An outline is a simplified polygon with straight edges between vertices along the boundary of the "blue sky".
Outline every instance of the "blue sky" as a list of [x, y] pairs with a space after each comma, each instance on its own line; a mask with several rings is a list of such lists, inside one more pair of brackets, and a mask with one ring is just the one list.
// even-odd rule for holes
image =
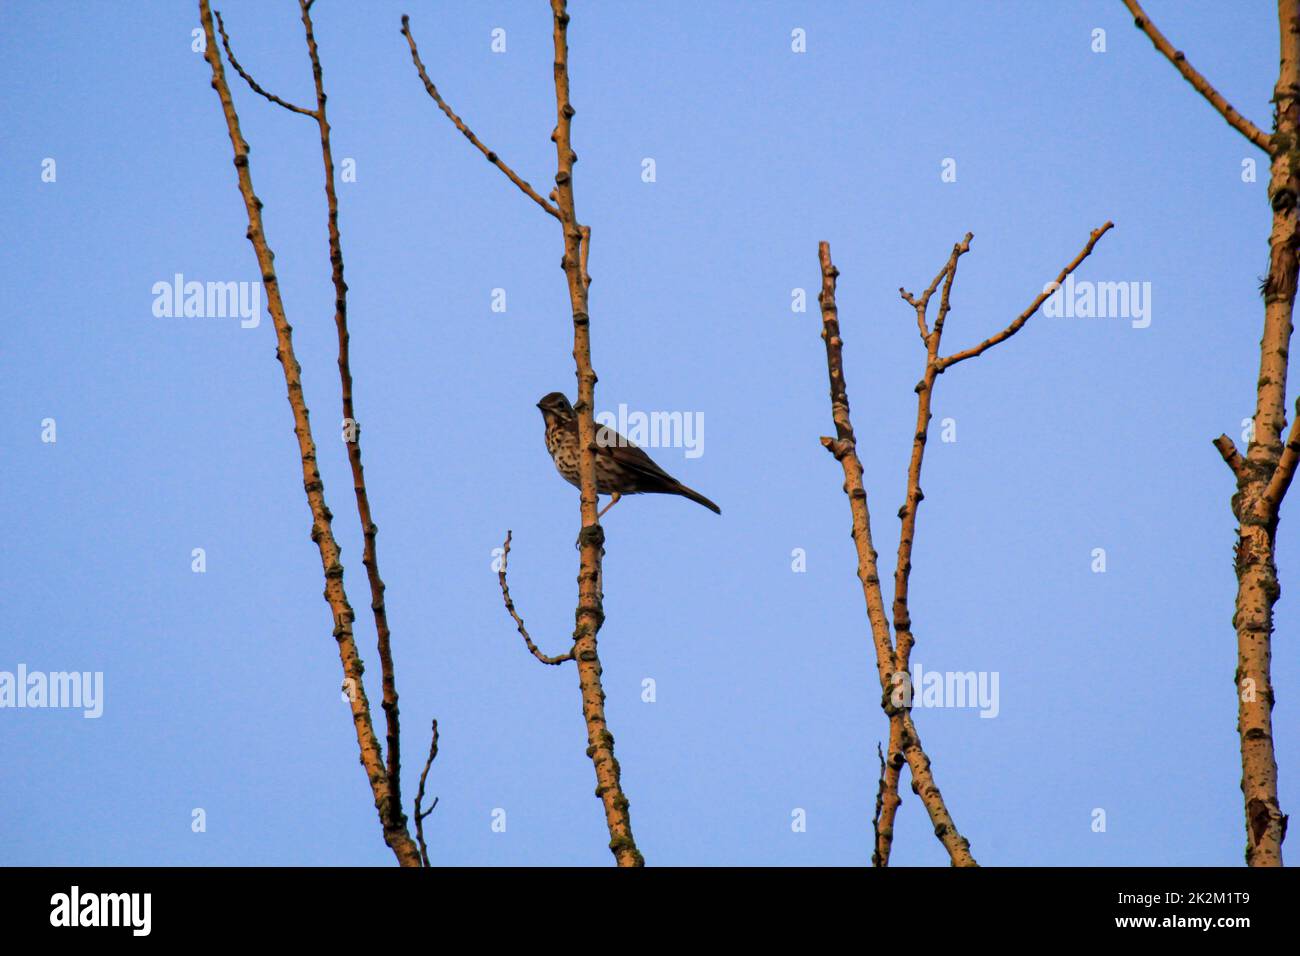
[[[921, 666], [999, 674], [999, 716], [964, 708], [918, 709], [915, 717], [951, 811], [982, 864], [1241, 864], [1244, 844], [1235, 725], [1231, 478], [1209, 442], [1252, 414], [1269, 220], [1264, 159], [1192, 92], [1114, 3], [573, 3], [570, 33], [578, 216], [593, 229], [591, 309], [598, 406], [702, 414], [704, 454], [654, 448], [659, 464], [722, 505], [721, 518], [678, 497], [627, 498], [606, 519], [604, 682], [636, 836], [649, 864], [861, 864], [867, 861], [883, 715], [838, 466], [817, 441], [832, 429], [817, 305], [817, 241], [833, 244], [848, 380], [882, 564], [891, 572], [923, 354], [898, 287], [923, 288], [967, 229], [976, 236], [959, 272], [944, 344], [963, 349], [1008, 323], [1107, 218], [1116, 221], [1078, 278], [1151, 283], [1152, 323], [1036, 316], [1018, 337], [940, 377], [934, 419], [955, 419], [956, 442], [930, 442], [910, 598]], [[0, 437], [7, 493], [0, 498], [1, 670], [103, 672], [103, 716], [53, 709], [0, 709], [0, 861], [9, 864], [390, 864], [357, 758], [269, 320], [154, 317], [155, 282], [258, 279], [208, 64], [191, 47], [197, 3], [0, 5], [0, 188], [6, 198], [0, 332]], [[554, 169], [550, 20], [545, 3], [321, 3], [314, 10], [338, 158], [356, 160], [356, 182], [339, 185], [357, 405], [399, 674], [409, 808], [433, 716], [442, 726], [429, 849], [438, 864], [610, 864], [572, 669], [543, 668], [526, 652], [502, 606], [491, 554], [512, 528], [512, 595], [544, 650], [564, 650], [575, 603], [577, 496], [547, 460], [536, 399], [575, 386], [558, 228], [462, 139], [423, 92], [397, 26], [407, 11], [432, 77], [476, 133], [543, 191]], [[298, 352], [353, 604], [369, 603], [343, 448], [317, 131], [234, 86]], [[1150, 15], [1246, 116], [1268, 126], [1278, 27], [1270, 5], [1151, 2]], [[295, 3], [221, 4], [240, 60], [278, 94], [306, 104], [312, 84]], [[1283, 508], [1275, 715], [1284, 811], [1298, 802], [1296, 554], [1300, 524]], [[918, 800], [905, 791], [895, 842], [896, 865], [946, 864]], [[358, 634], [378, 699], [373, 627], [361, 613]], [[191, 571], [191, 549], [206, 549], [207, 572]]]

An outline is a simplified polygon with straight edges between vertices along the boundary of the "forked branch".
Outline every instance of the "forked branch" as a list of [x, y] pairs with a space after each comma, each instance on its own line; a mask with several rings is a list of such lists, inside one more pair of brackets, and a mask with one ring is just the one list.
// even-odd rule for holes
[[254, 191], [249, 163], [250, 148], [242, 133], [222, 62], [209, 0], [199, 0], [199, 9], [206, 40], [205, 57], [212, 71], [212, 86], [218, 95], [232, 145], [240, 195], [245, 203], [248, 220], [247, 234], [258, 262], [277, 339], [277, 357], [281, 363], [301, 458], [303, 485], [313, 520], [311, 536], [318, 548], [325, 579], [324, 595], [334, 620], [334, 636], [340, 656], [361, 757], [383, 827], [385, 840], [403, 866], [421, 866], [420, 851], [409, 833], [400, 805], [395, 806], [394, 789], [373, 724], [362, 677], [363, 667], [356, 646], [353, 624], [355, 616], [344, 586], [340, 549], [332, 531], [332, 514], [325, 501], [323, 483], [317, 463], [317, 450], [303, 393], [301, 367], [296, 356], [274, 266], [274, 254], [265, 235], [261, 201]]
[[[851, 420], [842, 356], [842, 344], [835, 296], [838, 271], [832, 263], [828, 242], [818, 245], [822, 274], [822, 290], [819, 296], [823, 323], [822, 336], [826, 347], [833, 420], [837, 430], [837, 438], [822, 437], [821, 442], [842, 465], [852, 517], [852, 535], [858, 555], [858, 576], [861, 581], [875, 648], [882, 695], [881, 704], [891, 723], [891, 749], [897, 740], [899, 751], [909, 765], [917, 791], [939, 838], [955, 866], [977, 866], [969, 848], [969, 842], [958, 832], [932, 774], [930, 762], [904, 708], [894, 702], [894, 656], [882, 596], [875, 549], [872, 544], [869, 509]], [[887, 773], [882, 777], [881, 803], [897, 801], [898, 776]], [[876, 821], [876, 865], [887, 865], [889, 844], [883, 840], [880, 821]]]
[[328, 244], [335, 298], [335, 321], [338, 345], [338, 367], [340, 376], [343, 436], [353, 480], [355, 499], [363, 537], [363, 564], [366, 568], [377, 635], [377, 649], [381, 662], [382, 702], [386, 723], [386, 767], [391, 797], [387, 804], [393, 817], [386, 822], [390, 829], [406, 826], [402, 815], [400, 717], [391, 644], [391, 633], [386, 613], [385, 586], [380, 573], [377, 552], [377, 526], [373, 519], [364, 472], [360, 440], [361, 429], [355, 418], [354, 385], [350, 363], [350, 337], [347, 320], [347, 294], [339, 222], [339, 208], [322, 69], [310, 11], [312, 0], [298, 0], [316, 94], [316, 109], [300, 108], [265, 90], [236, 60], [219, 12], [216, 19], [228, 60], [254, 92], [292, 112], [312, 118], [318, 125], [322, 154], [327, 210]]
[[940, 360], [940, 372], [967, 359], [979, 356], [990, 348], [1006, 340], [1018, 332], [1038, 310], [1042, 305], [1064, 282], [1067, 276], [1074, 272], [1092, 252], [1096, 244], [1104, 234], [1113, 228], [1113, 222], [1109, 221], [1091, 232], [1088, 240], [1078, 255], [1059, 272], [1055, 280], [1041, 291], [1025, 310], [1005, 328], [974, 347], [954, 354]]
[[[908, 764], [917, 791], [954, 865], [975, 865], [968, 842], [960, 835], [938, 788], [912, 718], [910, 694], [899, 695], [896, 691], [908, 672], [914, 639], [908, 601], [913, 549], [919, 504], [924, 498], [920, 483], [936, 378], [950, 365], [975, 356], [1014, 335], [1028, 322], [1051, 292], [1044, 291], [1009, 326], [976, 347], [946, 359], [940, 357], [942, 334], [952, 306], [951, 294], [959, 261], [969, 250], [973, 236], [969, 233], [953, 247], [946, 264], [918, 297], [900, 287], [900, 297], [913, 307], [926, 352], [924, 374], [917, 386], [917, 414], [904, 503], [899, 512], [901, 524], [894, 579], [893, 636], [886, 618], [875, 550], [872, 543], [866, 491], [863, 487], [843, 370], [842, 343], [835, 296], [838, 272], [831, 260], [829, 244], [820, 243], [822, 335], [826, 345], [832, 412], [838, 437], [820, 439], [842, 465], [853, 521], [853, 536], [858, 554], [858, 571], [868, 611], [882, 692], [882, 708], [890, 719], [890, 754], [882, 763], [876, 814], [873, 820], [875, 838], [874, 865], [887, 866], [892, 839], [893, 814], [898, 804], [898, 771], [904, 761]], [[1058, 274], [1057, 286], [1087, 258], [1102, 235], [1114, 226], [1109, 221], [1091, 233], [1085, 248]], [[940, 293], [939, 308], [932, 324], [927, 321], [927, 309], [936, 291]]]

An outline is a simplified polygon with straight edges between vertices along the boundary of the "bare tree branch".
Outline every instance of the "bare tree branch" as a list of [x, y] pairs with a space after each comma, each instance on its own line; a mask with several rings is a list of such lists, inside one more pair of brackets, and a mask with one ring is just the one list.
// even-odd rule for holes
[[385, 585], [380, 574], [376, 541], [378, 528], [373, 519], [362, 459], [360, 425], [356, 421], [353, 380], [350, 364], [350, 337], [347, 320], [347, 284], [344, 278], [344, 264], [339, 226], [339, 207], [322, 70], [310, 12], [311, 2], [300, 0], [301, 17], [315, 85], [317, 108], [311, 114], [319, 126], [327, 204], [327, 221], [329, 252], [335, 296], [335, 315], [344, 435], [359, 520], [363, 536], [363, 564], [366, 568], [377, 637], [377, 648], [381, 663], [382, 701], [386, 721], [387, 769], [391, 798], [389, 805], [394, 814], [389, 826], [405, 825], [404, 818], [399, 819], [402, 805], [400, 780], [401, 760], [399, 699], [395, 684], [395, 669], [391, 648], [391, 634], [386, 612]]
[[1253, 429], [1243, 458], [1227, 435], [1213, 442], [1237, 480], [1231, 508], [1238, 523], [1233, 565], [1238, 583], [1233, 621], [1237, 644], [1237, 729], [1240, 741], [1247, 865], [1254, 867], [1281, 867], [1288, 818], [1280, 806], [1272, 713], [1276, 700], [1271, 675], [1274, 608], [1281, 591], [1276, 562], [1276, 538], [1281, 502], [1289, 489], [1300, 453], [1300, 435], [1294, 422], [1286, 439], [1286, 395], [1300, 250], [1300, 163], [1295, 150], [1300, 137], [1300, 1], [1278, 0], [1279, 69], [1273, 91], [1273, 133], [1269, 137], [1239, 115], [1159, 32], [1136, 0], [1123, 0], [1138, 25], [1187, 80], [1235, 128], [1270, 155], [1269, 199], [1272, 212], [1268, 274], [1262, 288], [1264, 307]]
[[[432, 736], [429, 754], [420, 777], [414, 805], [416, 836], [422, 863], [425, 868], [430, 867], [430, 863], [423, 828], [423, 821], [431, 814], [438, 804], [436, 796], [427, 810], [422, 810], [422, 803], [425, 793], [426, 779], [433, 763], [437, 756], [439, 739], [438, 723], [435, 718], [432, 722]], [[304, 10], [311, 5], [308, 3], [304, 5]]]
[[[1055, 290], [1049, 286], [1036, 297], [1030, 305], [1007, 327], [974, 347], [938, 360], [941, 373], [955, 364], [980, 355], [985, 351], [1009, 338], [1021, 329]], [[1088, 241], [1078, 255], [1060, 271], [1053, 284], [1058, 289], [1066, 277], [1076, 270], [1091, 253], [1098, 240], [1115, 225], [1108, 221], [1100, 227], [1092, 231]]]
[[408, 41], [413, 62], [428, 94], [462, 134], [494, 165], [504, 173], [519, 189], [551, 215], [559, 220], [560, 212], [554, 205], [542, 197], [492, 150], [485, 145], [450, 107], [442, 97], [428, 75], [418, 52], [416, 42], [409, 28], [409, 16], [403, 14], [401, 31]]
[[271, 102], [295, 113], [316, 118], [317, 112], [297, 106], [269, 92], [259, 85], [242, 67], [234, 56], [222, 19], [221, 13], [217, 11], [215, 15], [225, 52], [232, 66], [245, 81], [252, 91], [262, 96]]
[[1163, 54], [1196, 91], [1201, 94], [1230, 125], [1263, 151], [1272, 154], [1271, 138], [1232, 107], [1220, 93], [1187, 60], [1182, 51], [1176, 50], [1150, 19], [1137, 0], [1122, 0], [1135, 19], [1135, 25], [1146, 34], [1158, 51]]
[[344, 435], [364, 542], [363, 563], [367, 570], [381, 666], [387, 749], [386, 765], [391, 798], [386, 804], [393, 816], [387, 822], [388, 829], [396, 831], [406, 826], [402, 812], [401, 785], [400, 718], [391, 645], [391, 634], [386, 615], [385, 585], [379, 572], [376, 541], [378, 529], [372, 518], [361, 455], [360, 427], [355, 418], [352, 377], [350, 367], [350, 337], [347, 325], [347, 285], [344, 279], [344, 265], [338, 221], [338, 204], [322, 70], [311, 17], [309, 0], [298, 0], [315, 86], [317, 105], [313, 111], [288, 104], [261, 88], [236, 62], [219, 12], [216, 17], [224, 47], [232, 64], [252, 89], [273, 102], [316, 121], [319, 128], [325, 179], [329, 250], [335, 296], [335, 321], [337, 332]]
[[1276, 468], [1264, 493], [1264, 502], [1270, 513], [1276, 517], [1282, 502], [1293, 480], [1300, 457], [1300, 398], [1296, 400], [1296, 417], [1293, 422]]
[[381, 747], [372, 722], [362, 676], [363, 670], [352, 627], [355, 617], [344, 587], [340, 550], [332, 530], [332, 515], [325, 501], [323, 483], [317, 464], [317, 453], [303, 391], [301, 373], [274, 268], [274, 255], [265, 236], [260, 200], [254, 192], [249, 165], [249, 146], [243, 137], [217, 44], [209, 0], [199, 0], [200, 15], [206, 38], [205, 56], [212, 70], [212, 85], [219, 97], [232, 146], [240, 193], [245, 203], [249, 225], [247, 236], [255, 252], [277, 338], [277, 357], [281, 362], [302, 464], [303, 485], [313, 520], [311, 536], [318, 546], [325, 579], [325, 597], [334, 619], [334, 635], [340, 656], [361, 757], [384, 830], [385, 840], [403, 866], [420, 866], [419, 848], [406, 829], [404, 813], [391, 807], [392, 793]]
[[557, 121], [552, 136], [558, 158], [553, 196], [564, 235], [564, 267], [572, 311], [573, 349], [578, 387], [576, 409], [578, 424], [581, 529], [577, 540], [580, 555], [579, 592], [573, 650], [578, 673], [588, 737], [588, 753], [592, 760], [597, 783], [596, 792], [602, 802], [610, 838], [609, 846], [620, 868], [645, 865], [632, 833], [628, 801], [621, 784], [621, 769], [614, 753], [614, 739], [607, 726], [596, 635], [604, 622], [602, 572], [605, 539], [597, 511], [595, 402], [593, 393], [598, 378], [592, 365], [588, 297], [590, 278], [587, 268], [592, 231], [577, 218], [572, 171], [578, 158], [571, 140], [572, 120], [576, 112], [570, 101], [567, 28], [570, 21], [565, 0], [551, 0], [553, 19], [554, 77]]
[[[828, 243], [818, 245], [822, 274], [821, 307], [831, 389], [832, 414], [838, 437], [820, 439], [842, 465], [853, 518], [853, 535], [859, 558], [858, 574], [867, 604], [882, 691], [882, 708], [890, 718], [890, 760], [883, 760], [876, 815], [872, 822], [875, 836], [874, 866], [887, 866], [893, 833], [893, 814], [898, 804], [898, 771], [905, 759], [912, 773], [914, 785], [954, 865], [975, 865], [968, 843], [959, 833], [935, 782], [910, 712], [910, 697], [900, 705], [894, 694], [896, 682], [907, 676], [914, 639], [908, 601], [913, 548], [919, 503], [924, 499], [920, 484], [935, 382], [946, 366], [978, 354], [1016, 333], [1047, 297], [1045, 293], [1006, 329], [979, 346], [947, 360], [940, 358], [941, 339], [951, 306], [951, 293], [960, 258], [969, 250], [973, 235], [969, 233], [953, 247], [947, 262], [919, 297], [900, 287], [900, 297], [914, 308], [926, 351], [924, 376], [917, 386], [917, 414], [904, 503], [899, 512], [901, 524], [894, 580], [893, 639], [883, 606], [876, 552], [871, 542], [869, 510], [851, 422], [843, 371], [842, 346], [835, 296], [838, 273], [831, 260]], [[1061, 273], [1058, 283], [1078, 266], [1113, 223], [1109, 222], [1091, 234], [1087, 247]], [[930, 300], [941, 289], [939, 306], [932, 328], [925, 319]]]
[[[843, 369], [842, 346], [835, 295], [838, 272], [832, 262], [828, 242], [818, 245], [823, 287], [819, 296], [823, 324], [822, 335], [826, 348], [833, 420], [837, 431], [837, 438], [822, 437], [821, 442], [841, 464], [845, 479], [844, 487], [852, 514], [852, 536], [858, 553], [858, 576], [862, 584], [877, 658], [877, 666], [882, 692], [882, 708], [891, 721], [891, 748], [895, 738], [911, 772], [916, 789], [938, 836], [956, 866], [977, 866], [969, 848], [969, 842], [958, 832], [933, 776], [929, 760], [904, 705], [900, 707], [893, 701], [896, 654], [891, 643], [880, 584], [876, 552], [872, 544], [867, 495], [862, 479], [863, 470], [856, 448]], [[881, 848], [879, 823], [876, 824], [876, 865], [887, 865], [888, 846]], [[887, 788], [892, 781], [896, 798], [898, 779], [896, 775], [883, 777], [881, 785]], [[891, 799], [886, 788], [880, 800]]]
[[901, 802], [899, 791], [899, 781], [902, 767], [905, 763], [901, 748], [902, 720], [890, 718], [890, 748], [887, 760], [878, 743], [878, 755], [880, 762], [880, 774], [873, 827], [874, 839], [872, 862], [873, 867], [883, 868], [888, 866], [892, 847], [896, 814]]
[[[903, 287], [899, 288], [900, 296], [917, 310], [918, 327], [923, 341], [928, 340], [929, 332], [926, 320], [926, 314], [929, 300], [937, 289], [940, 282], [948, 276], [952, 267], [951, 258], [940, 271], [918, 299]], [[964, 242], [967, 249], [972, 237], [969, 233]], [[965, 249], [960, 252], [953, 252], [958, 256], [963, 253]]]
[[[919, 300], [903, 295], [918, 310], [918, 322], [924, 325], [924, 312], [942, 276], [943, 288], [939, 308], [932, 332], [925, 337], [926, 364], [923, 376], [917, 387], [917, 417], [904, 502], [899, 512], [901, 527], [895, 574], [893, 610], [895, 638], [895, 670], [907, 672], [914, 643], [908, 604], [912, 552], [919, 506], [925, 497], [920, 485], [920, 479], [931, 414], [932, 395], [937, 377], [952, 365], [977, 355], [1014, 335], [1037, 311], [1050, 293], [1044, 292], [1005, 329], [975, 347], [945, 359], [940, 357], [940, 346], [946, 318], [951, 306], [950, 295], [960, 257], [968, 252], [974, 234], [968, 232], [960, 243], [955, 244], [947, 262], [937, 277]], [[1097, 242], [1114, 224], [1109, 221], [1093, 231], [1085, 247], [1059, 274], [1055, 282], [1056, 287], [1088, 257]]]
[[564, 0], [552, 0], [556, 124], [551, 137], [556, 146], [555, 188], [546, 201], [487, 148], [447, 105], [426, 73], [405, 15], [401, 26], [418, 73], [431, 97], [465, 137], [529, 197], [561, 223], [565, 251], [562, 261], [570, 298], [578, 395], [574, 407], [578, 423], [580, 511], [582, 525], [577, 542], [580, 557], [579, 590], [573, 646], [569, 654], [550, 659], [536, 649], [509, 599], [503, 562], [500, 579], [508, 609], [534, 657], [550, 665], [572, 658], [576, 663], [588, 742], [587, 752], [596, 774], [596, 795], [601, 801], [610, 837], [609, 846], [619, 867], [639, 867], [645, 863], [632, 834], [628, 801], [621, 784], [621, 770], [614, 753], [614, 739], [607, 726], [596, 636], [603, 623], [602, 563], [605, 539], [597, 510], [595, 459], [594, 389], [597, 379], [591, 360], [588, 301], [591, 230], [577, 218], [573, 185], [573, 169], [578, 157], [572, 148], [571, 125], [575, 111], [570, 101], [567, 28], [570, 20]]
[[1245, 461], [1240, 455], [1232, 440], [1226, 434], [1222, 434], [1218, 438], [1214, 439], [1213, 443], [1225, 462], [1238, 478], [1244, 478], [1249, 473]]
[[924, 327], [926, 310], [941, 275], [943, 284], [939, 311], [932, 331], [924, 337], [926, 363], [923, 377], [916, 387], [917, 413], [904, 502], [898, 513], [901, 523], [894, 581], [893, 613], [895, 638], [894, 667], [895, 672], [907, 672], [913, 639], [908, 602], [912, 550], [919, 504], [925, 498], [919, 484], [929, 425], [934, 382], [941, 371], [938, 355], [944, 324], [950, 308], [951, 289], [960, 258], [969, 251], [973, 235], [969, 231], [960, 242], [955, 244], [944, 267], [919, 300], [913, 300], [920, 324]]

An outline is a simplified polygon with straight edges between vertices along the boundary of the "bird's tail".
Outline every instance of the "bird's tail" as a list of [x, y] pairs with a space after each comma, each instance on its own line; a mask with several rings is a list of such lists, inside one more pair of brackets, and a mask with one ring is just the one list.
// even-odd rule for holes
[[672, 491], [699, 504], [720, 515], [721, 513], [719, 506], [709, 499], [690, 488], [677, 482]]

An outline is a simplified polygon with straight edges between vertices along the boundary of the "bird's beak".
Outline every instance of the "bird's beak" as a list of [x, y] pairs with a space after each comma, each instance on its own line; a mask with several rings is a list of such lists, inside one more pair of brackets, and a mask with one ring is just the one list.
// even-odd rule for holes
[[543, 408], [542, 402], [539, 401], [536, 405], [539, 409]]

